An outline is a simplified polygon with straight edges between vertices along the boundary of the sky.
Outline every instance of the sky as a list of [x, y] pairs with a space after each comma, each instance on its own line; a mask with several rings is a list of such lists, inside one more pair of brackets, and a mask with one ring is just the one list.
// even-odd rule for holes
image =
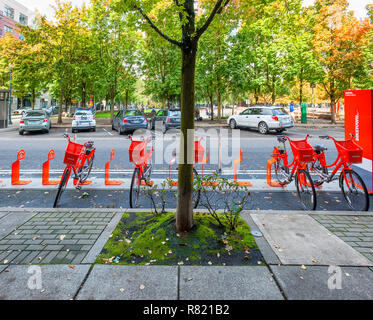
[[[39, 13], [46, 14], [50, 20], [53, 16], [53, 10], [50, 5], [54, 4], [54, 0], [16, 0], [31, 10], [38, 9]], [[369, 3], [373, 4], [373, 0], [348, 0], [350, 5], [349, 6], [349, 10], [355, 11], [355, 16], [359, 18], [367, 18], [367, 13], [365, 7]], [[74, 6], [75, 5], [80, 6], [85, 0], [70, 0]], [[308, 5], [313, 4], [314, 0], [303, 0], [304, 5]], [[89, 3], [89, 0], [87, 0], [84, 2]]]

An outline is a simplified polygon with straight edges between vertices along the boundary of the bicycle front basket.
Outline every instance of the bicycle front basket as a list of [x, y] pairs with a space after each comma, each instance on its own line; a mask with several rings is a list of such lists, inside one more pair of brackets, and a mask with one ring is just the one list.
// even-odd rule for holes
[[203, 161], [203, 157], [204, 157], [205, 150], [199, 141], [195, 141], [194, 159], [195, 163], [198, 163]]
[[83, 145], [72, 142], [69, 142], [65, 152], [64, 163], [68, 165], [76, 165], [82, 150], [84, 146]]
[[335, 141], [335, 144], [338, 151], [343, 161], [350, 163], [360, 163], [362, 162], [363, 150], [361, 147], [351, 140], [346, 140], [348, 141]]
[[311, 145], [308, 144], [307, 140], [302, 140], [294, 141], [289, 140], [294, 156], [294, 157], [298, 157], [299, 161], [302, 162], [311, 162], [313, 161], [313, 157], [314, 151]]
[[134, 163], [136, 164], [140, 164], [144, 162], [145, 152], [146, 145], [144, 141], [140, 141], [132, 140], [129, 149], [129, 161]]

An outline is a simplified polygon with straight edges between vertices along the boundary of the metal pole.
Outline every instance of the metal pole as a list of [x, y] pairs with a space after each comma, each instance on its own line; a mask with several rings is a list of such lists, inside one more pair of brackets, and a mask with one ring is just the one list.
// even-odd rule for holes
[[312, 94], [313, 108], [313, 125], [314, 123], [315, 118], [314, 117], [315, 113], [315, 109], [314, 96], [314, 88], [312, 88]]
[[9, 105], [8, 120], [8, 124], [10, 125], [12, 124], [11, 117], [11, 111], [12, 95], [12, 89], [11, 85], [12, 81], [12, 70], [10, 70], [10, 77], [9, 94]]

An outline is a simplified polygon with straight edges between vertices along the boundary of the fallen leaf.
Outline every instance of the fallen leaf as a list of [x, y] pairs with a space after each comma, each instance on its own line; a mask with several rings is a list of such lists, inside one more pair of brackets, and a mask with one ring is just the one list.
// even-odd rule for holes
[[4, 264], [8, 263], [8, 260], [4, 260], [3, 262]]
[[207, 263], [210, 265], [212, 265], [212, 262], [210, 261]]
[[306, 270], [307, 269], [305, 265], [303, 265], [302, 264], [301, 269]]
[[139, 290], [144, 290], [145, 289], [145, 285], [143, 284], [141, 284], [139, 288], [141, 289]]
[[124, 288], [120, 288], [120, 292], [124, 292], [125, 291]]
[[74, 265], [69, 265], [68, 267], [72, 269], [75, 269], [77, 267]]
[[60, 241], [64, 240], [65, 236], [66, 235], [60, 235], [59, 239]]
[[345, 274], [348, 278], [350, 275], [349, 273], [345, 273]]

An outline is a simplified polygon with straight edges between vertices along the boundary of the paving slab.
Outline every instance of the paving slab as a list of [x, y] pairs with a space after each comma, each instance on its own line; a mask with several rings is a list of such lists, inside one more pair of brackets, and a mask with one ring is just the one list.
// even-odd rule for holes
[[0, 265], [0, 273], [8, 267], [8, 265]]
[[[281, 262], [280, 261], [275, 253], [264, 237], [263, 236], [254, 236], [255, 241], [263, 257], [266, 264], [278, 264]], [[241, 215], [245, 222], [249, 225], [251, 232], [260, 230], [259, 229], [258, 227], [255, 223], [248, 212], [243, 212]]]
[[103, 231], [100, 236], [97, 240], [96, 242], [90, 250], [87, 255], [83, 260], [82, 263], [94, 263], [97, 257], [106, 243], [122, 217], [124, 213], [122, 212], [117, 212], [114, 217], [106, 227]]
[[[66, 300], [73, 299], [85, 277], [89, 270], [90, 265], [76, 265], [74, 269], [65, 265], [61, 266], [53, 265], [38, 265], [26, 266], [14, 265], [8, 267], [9, 272], [0, 272], [0, 300]], [[38, 279], [41, 279], [40, 283]]]
[[37, 213], [30, 211], [19, 211], [15, 212], [10, 212], [5, 218], [0, 220], [0, 239], [1, 239], [13, 231], [18, 227], [23, 224], [34, 216]]
[[366, 267], [340, 267], [340, 269], [335, 269], [335, 267], [321, 266], [307, 266], [305, 271], [298, 266], [271, 266], [272, 271], [284, 293], [287, 299], [294, 300], [373, 300], [373, 271]]
[[2, 219], [10, 213], [8, 212], [0, 212], [0, 221]]
[[267, 268], [262, 266], [251, 266], [247, 267], [239, 266], [230, 267], [210, 266], [182, 266], [180, 269], [180, 300], [273, 300], [280, 300], [284, 298]]
[[372, 266], [373, 262], [366, 258], [313, 219], [309, 216], [305, 214], [289, 213], [291, 214], [252, 214], [251, 216], [280, 260], [282, 264], [289, 265], [299, 265], [304, 264], [327, 265], [352, 266]]
[[149, 266], [95, 265], [91, 271], [87, 279], [77, 297], [78, 300], [173, 300], [177, 299], [178, 266]]

